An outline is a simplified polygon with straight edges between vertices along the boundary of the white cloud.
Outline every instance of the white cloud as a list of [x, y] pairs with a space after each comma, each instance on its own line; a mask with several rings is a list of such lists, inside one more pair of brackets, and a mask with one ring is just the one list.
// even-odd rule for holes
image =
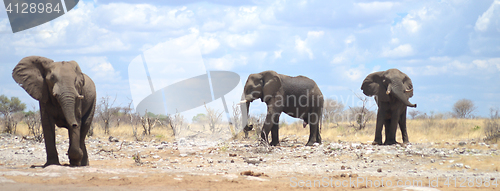
[[398, 3], [390, 2], [384, 2], [374, 1], [376, 2], [359, 3], [355, 3], [355, 8], [359, 9], [360, 12], [363, 12], [367, 14], [374, 14], [381, 13], [389, 11]]
[[222, 29], [225, 27], [225, 23], [224, 22], [214, 21], [211, 21], [204, 23], [202, 27], [201, 26], [201, 30], [205, 31], [210, 32]]
[[234, 34], [230, 34], [225, 36], [224, 39], [227, 45], [231, 47], [232, 48], [239, 49], [243, 49], [249, 47], [250, 47], [254, 44], [258, 37], [259, 36], [257, 32], [255, 30], [253, 33], [243, 34], [245, 35]]
[[220, 44], [218, 40], [212, 36], [208, 36], [206, 37], [199, 37], [198, 40], [198, 45], [200, 46], [200, 50], [202, 54], [207, 54], [212, 52], [219, 48]]
[[315, 57], [313, 52], [311, 48], [313, 46], [320, 41], [320, 39], [325, 35], [324, 31], [307, 31], [307, 36], [305, 40], [302, 40], [299, 36], [295, 36], [295, 49], [300, 55], [306, 54], [310, 60], [313, 60]]
[[393, 49], [387, 49], [382, 52], [382, 56], [385, 57], [405, 57], [413, 55], [414, 53], [412, 46], [409, 44], [403, 44], [405, 45], [401, 45]]
[[281, 58], [282, 56], [281, 55], [283, 51], [284, 50], [277, 50], [279, 51], [274, 51], [274, 57], [277, 58]]
[[496, 72], [496, 71], [500, 72], [500, 58], [492, 58], [490, 59], [482, 60], [476, 59], [478, 60], [473, 60], [472, 63], [479, 69], [481, 69], [490, 72]]
[[170, 8], [168, 7], [161, 7], [148, 4], [136, 4], [114, 3], [110, 3], [97, 7], [94, 19], [105, 23], [104, 24], [116, 27], [125, 28], [128, 30], [139, 30], [161, 28], [178, 28], [188, 26], [192, 21], [194, 13], [185, 7]]
[[82, 68], [83, 71], [90, 77], [95, 81], [100, 83], [108, 81], [112, 81], [115, 82], [120, 80], [120, 73], [114, 69], [112, 65], [105, 56], [101, 56], [99, 57], [84, 57], [80, 59], [77, 61]]
[[476, 31], [480, 31], [483, 32], [487, 30], [491, 23], [495, 16], [496, 17], [498, 18], [500, 9], [500, 0], [495, 0], [491, 5], [477, 20], [474, 27]]
[[222, 57], [218, 58], [213, 58], [205, 59], [205, 61], [207, 65], [207, 70], [230, 70], [234, 68], [236, 64], [241, 65], [246, 65], [248, 59], [244, 56], [235, 57], [229, 54], [227, 54]]
[[347, 45], [351, 44], [356, 41], [356, 37], [353, 35], [349, 35], [344, 41], [345, 44]]
[[324, 35], [324, 31], [308, 31], [307, 35], [309, 39], [310, 38], [319, 38], [323, 36]]
[[391, 44], [399, 44], [399, 42], [400, 42], [398, 38], [392, 38], [391, 40]]
[[308, 47], [307, 46], [306, 40], [301, 40], [300, 37], [296, 36], [295, 39], [295, 48], [300, 54], [304, 54], [304, 53], [308, 55], [309, 59], [312, 60], [314, 59], [314, 55], [310, 48]]
[[262, 10], [258, 9], [258, 7], [254, 6], [241, 6], [243, 7], [235, 8], [229, 7], [224, 10], [227, 14], [225, 15], [225, 19], [228, 23], [228, 30], [232, 32], [242, 32], [251, 29], [253, 30], [260, 27], [261, 23], [259, 16]]
[[358, 67], [354, 68], [350, 68], [346, 71], [346, 75], [349, 80], [353, 81], [357, 81], [361, 80], [362, 77], [364, 77], [364, 72], [365, 68], [364, 65], [359, 65]]

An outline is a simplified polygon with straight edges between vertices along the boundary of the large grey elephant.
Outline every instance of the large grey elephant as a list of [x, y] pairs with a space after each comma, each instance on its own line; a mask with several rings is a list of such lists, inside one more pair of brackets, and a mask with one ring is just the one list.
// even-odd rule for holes
[[406, 123], [407, 107], [417, 107], [417, 105], [409, 102], [409, 98], [413, 97], [413, 85], [409, 77], [398, 69], [390, 69], [386, 71], [375, 72], [369, 75], [365, 78], [361, 87], [365, 95], [370, 96], [374, 96], [378, 106], [376, 128], [374, 144], [382, 145], [382, 129], [385, 124], [385, 128], [386, 139], [384, 143], [386, 145], [396, 144], [396, 132], [398, 124], [399, 124], [403, 139], [404, 144], [409, 143]]
[[47, 160], [43, 167], [50, 165], [60, 165], [55, 143], [55, 126], [67, 128], [69, 135], [69, 144], [68, 154], [71, 166], [86, 166], [89, 164], [85, 141], [86, 136], [91, 124], [94, 115], [96, 100], [96, 91], [94, 83], [89, 77], [82, 72], [78, 64], [74, 61], [55, 62], [48, 58], [37, 56], [30, 56], [22, 59], [13, 70], [13, 78], [30, 96], [39, 101], [40, 110], [47, 157]]
[[[316, 83], [311, 79], [304, 76], [291, 77], [286, 75], [279, 74], [274, 71], [265, 71], [260, 73], [250, 74], [245, 84], [244, 89], [242, 104], [247, 103], [242, 106], [242, 114], [247, 115], [250, 107], [250, 102], [260, 98], [262, 102], [265, 102], [267, 106], [267, 115], [262, 129], [261, 138], [269, 144], [268, 135], [270, 131], [272, 135], [272, 141], [270, 144], [273, 146], [279, 145], [279, 118], [282, 112], [287, 114], [292, 117], [302, 119], [304, 128], [309, 124], [310, 130], [310, 134], [309, 139], [306, 145], [310, 146], [316, 143], [321, 143], [320, 128], [319, 129], [322, 115], [323, 102], [324, 102], [322, 93]], [[245, 129], [249, 129], [247, 120], [243, 120]], [[246, 106], [246, 111], [244, 110], [244, 106]]]

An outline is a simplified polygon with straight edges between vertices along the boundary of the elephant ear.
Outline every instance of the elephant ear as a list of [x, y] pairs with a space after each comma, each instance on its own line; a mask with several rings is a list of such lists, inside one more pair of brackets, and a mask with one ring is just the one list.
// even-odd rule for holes
[[411, 80], [405, 73], [404, 75], [405, 77], [403, 79], [403, 87], [405, 88], [404, 92], [407, 98], [411, 98], [413, 95], [413, 85]]
[[35, 99], [42, 102], [46, 102], [49, 98], [48, 87], [45, 81], [46, 68], [53, 63], [53, 60], [44, 57], [36, 56], [30, 56], [22, 59], [16, 66], [13, 70], [12, 75], [14, 79], [20, 86], [24, 88], [29, 95]]
[[75, 67], [76, 79], [75, 84], [76, 88], [79, 92], [81, 95], [81, 91], [85, 83], [85, 80], [84, 75], [79, 66], [77, 62], [75, 61], [68, 61]]
[[376, 100], [385, 102], [390, 101], [389, 97], [386, 93], [387, 89], [383, 83], [384, 77], [384, 71], [379, 71], [381, 72], [375, 72], [368, 75], [364, 80], [361, 88], [366, 96], [373, 96], [373, 95], [377, 96]]
[[281, 87], [281, 80], [279, 76], [276, 72], [272, 71], [266, 71], [261, 73], [263, 77], [263, 85], [264, 83], [263, 90], [263, 95], [262, 101], [265, 102], [272, 98]]

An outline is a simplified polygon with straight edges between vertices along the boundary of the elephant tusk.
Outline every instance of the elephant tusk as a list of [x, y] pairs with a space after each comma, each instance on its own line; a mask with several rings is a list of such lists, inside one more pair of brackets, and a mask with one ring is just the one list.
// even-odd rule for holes
[[249, 102], [247, 100], [244, 100], [240, 101], [240, 104], [243, 104]]
[[82, 95], [78, 95], [77, 98], [79, 99], [83, 99], [85, 97]]
[[386, 93], [388, 96], [390, 94], [390, 90], [387, 90]]
[[413, 91], [413, 87], [412, 89], [406, 90], [404, 91], [407, 92], [412, 92]]

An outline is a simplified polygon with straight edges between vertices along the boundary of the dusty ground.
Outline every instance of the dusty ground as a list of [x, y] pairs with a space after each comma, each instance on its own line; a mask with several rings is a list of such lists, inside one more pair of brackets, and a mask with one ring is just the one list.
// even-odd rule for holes
[[[258, 190], [298, 190], [311, 189], [330, 190], [334, 188], [344, 190], [360, 189], [369, 190], [442, 190], [499, 189], [498, 184], [500, 160], [497, 145], [489, 145], [483, 142], [465, 141], [438, 143], [417, 143], [404, 146], [373, 146], [367, 143], [351, 142], [328, 142], [311, 147], [304, 147], [306, 137], [284, 136], [280, 147], [265, 147], [254, 141], [228, 141], [209, 147], [185, 140], [177, 142], [164, 142], [152, 140], [147, 142], [123, 141], [118, 136], [118, 142], [112, 142], [107, 138], [88, 138], [87, 142], [90, 158], [90, 166], [74, 168], [63, 166], [50, 166], [46, 168], [30, 168], [32, 164], [40, 165], [45, 162], [44, 144], [3, 133], [0, 138], [0, 190], [59, 190], [63, 189], [80, 190]], [[66, 152], [69, 143], [65, 137], [57, 136], [57, 145], [61, 163], [68, 163]]]

